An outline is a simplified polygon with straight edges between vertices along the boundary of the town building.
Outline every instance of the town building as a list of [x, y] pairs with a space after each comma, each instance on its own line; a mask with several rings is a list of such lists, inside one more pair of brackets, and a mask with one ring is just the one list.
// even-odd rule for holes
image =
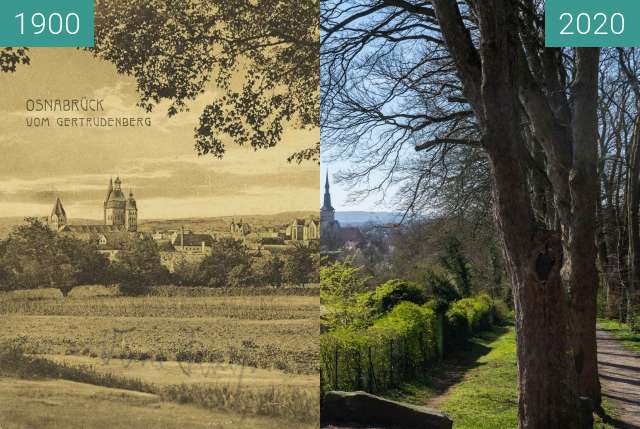
[[323, 205], [320, 210], [320, 240], [321, 248], [325, 251], [339, 250], [339, 248], [354, 249], [358, 247], [365, 239], [359, 228], [355, 227], [341, 227], [340, 223], [335, 218], [335, 210], [332, 205], [331, 200], [329, 177], [327, 172], [326, 178]]
[[121, 189], [121, 181], [119, 177], [114, 181], [110, 178], [106, 197], [103, 204], [104, 216], [103, 224], [69, 224], [66, 212], [63, 206], [61, 199], [57, 198], [51, 213], [47, 221], [48, 227], [54, 231], [76, 234], [91, 234], [117, 232], [128, 232], [135, 233], [137, 230], [137, 222], [138, 216], [137, 203], [131, 191], [127, 199]]
[[287, 227], [286, 236], [292, 241], [300, 241], [307, 242], [320, 239], [320, 224], [316, 218], [300, 219], [298, 218], [293, 220], [292, 224]]

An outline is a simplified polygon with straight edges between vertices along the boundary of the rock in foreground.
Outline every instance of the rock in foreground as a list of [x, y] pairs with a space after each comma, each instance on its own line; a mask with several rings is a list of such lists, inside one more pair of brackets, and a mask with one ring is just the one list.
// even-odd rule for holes
[[325, 394], [322, 412], [322, 419], [324, 424], [330, 424], [340, 426], [352, 425], [360, 427], [366, 427], [408, 429], [452, 429], [452, 422], [446, 414], [434, 409], [389, 400], [360, 391], [350, 392], [330, 391]]

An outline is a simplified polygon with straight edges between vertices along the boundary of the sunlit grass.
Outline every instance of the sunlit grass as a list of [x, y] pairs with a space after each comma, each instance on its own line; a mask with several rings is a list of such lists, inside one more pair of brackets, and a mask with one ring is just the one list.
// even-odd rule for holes
[[597, 323], [599, 328], [606, 331], [621, 341], [622, 345], [629, 349], [640, 352], [640, 333], [631, 331], [627, 324], [614, 320], [602, 319], [598, 319]]
[[476, 361], [479, 366], [470, 370], [461, 382], [454, 386], [442, 404], [442, 409], [454, 420], [454, 429], [491, 429], [498, 428], [505, 429], [517, 427], [517, 376], [515, 334], [514, 330], [510, 330], [497, 338], [484, 339], [479, 336], [473, 340], [489, 348], [490, 352], [481, 357]]

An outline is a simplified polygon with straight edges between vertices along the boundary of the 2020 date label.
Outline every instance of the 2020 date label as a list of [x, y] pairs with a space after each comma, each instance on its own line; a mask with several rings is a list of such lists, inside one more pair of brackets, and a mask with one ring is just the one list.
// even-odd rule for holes
[[545, 0], [545, 44], [549, 47], [623, 47], [640, 46], [640, 29], [638, 25], [640, 21], [640, 3], [636, 0], [610, 0], [606, 1], [598, 0]]
[[94, 0], [22, 0], [18, 2], [0, 2], [0, 46], [5, 47], [94, 47]]

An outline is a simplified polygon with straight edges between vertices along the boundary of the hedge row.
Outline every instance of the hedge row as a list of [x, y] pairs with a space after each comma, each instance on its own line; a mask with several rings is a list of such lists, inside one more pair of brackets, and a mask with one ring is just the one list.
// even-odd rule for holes
[[401, 382], [415, 377], [441, 356], [438, 344], [438, 335], [444, 335], [445, 352], [461, 345], [478, 332], [491, 326], [493, 310], [491, 299], [485, 295], [474, 298], [468, 298], [453, 302], [443, 318], [439, 318], [430, 304], [420, 305], [405, 301], [400, 303], [366, 329], [341, 328], [321, 335], [321, 387], [336, 390], [365, 390], [371, 392], [380, 392], [397, 385]]
[[321, 335], [322, 382], [335, 390], [346, 390], [363, 389], [369, 391], [382, 391], [414, 375], [438, 357], [437, 342], [437, 320], [435, 312], [429, 308], [408, 302], [402, 302], [368, 328], [360, 331], [344, 328], [326, 333]]
[[466, 298], [453, 302], [445, 315], [444, 334], [444, 339], [445, 349], [449, 351], [467, 342], [467, 340], [477, 333], [490, 327], [493, 323], [493, 311], [491, 298], [485, 294], [474, 298]]

